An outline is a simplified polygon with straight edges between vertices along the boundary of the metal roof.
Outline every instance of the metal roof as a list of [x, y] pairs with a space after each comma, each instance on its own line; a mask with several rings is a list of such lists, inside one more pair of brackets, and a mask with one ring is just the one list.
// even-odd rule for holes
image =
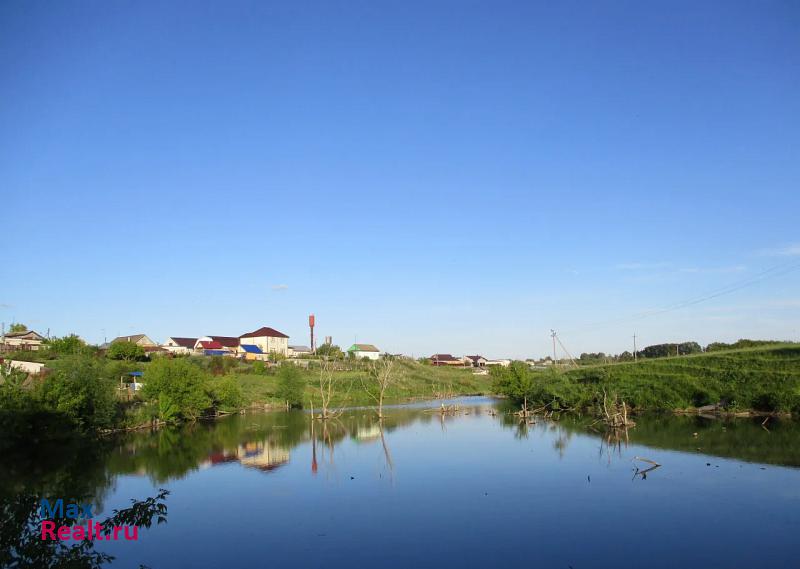
[[263, 352], [258, 346], [254, 345], [243, 344], [239, 347], [248, 353], [259, 354], [263, 354]]

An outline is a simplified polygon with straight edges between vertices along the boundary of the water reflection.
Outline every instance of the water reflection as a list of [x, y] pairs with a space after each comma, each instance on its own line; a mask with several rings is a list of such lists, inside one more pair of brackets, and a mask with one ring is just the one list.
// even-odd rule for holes
[[[161, 485], [175, 490], [170, 499], [178, 501], [168, 525], [135, 550], [112, 551], [138, 566], [140, 552], [151, 556], [143, 561], [166, 560], [178, 536], [248, 554], [256, 566], [261, 554], [255, 542], [269, 541], [278, 562], [290, 563], [293, 548], [316, 547], [342, 565], [345, 552], [351, 564], [366, 564], [372, 556], [395, 544], [385, 536], [412, 535], [423, 551], [446, 567], [452, 545], [469, 549], [486, 538], [500, 543], [510, 533], [522, 544], [531, 530], [577, 558], [560, 536], [580, 535], [602, 551], [608, 537], [593, 539], [588, 527], [601, 528], [612, 502], [635, 533], [642, 523], [638, 513], [680, 502], [710, 511], [728, 508], [713, 539], [724, 539], [747, 496], [750, 510], [768, 502], [775, 522], [763, 529], [762, 544], [790, 529], [792, 494], [777, 494], [798, 478], [794, 470], [707, 467], [713, 455], [766, 464], [800, 467], [800, 424], [770, 420], [768, 432], [759, 422], [664, 416], [638, 417], [635, 429], [605, 431], [590, 418], [573, 415], [521, 419], [508, 413], [505, 403], [478, 398], [447, 404], [444, 413], [439, 402], [387, 409], [381, 422], [370, 409], [348, 410], [333, 420], [314, 420], [305, 412], [252, 413], [177, 428], [135, 433], [102, 441], [77, 441], [48, 448], [34, 444], [5, 454], [0, 464], [0, 497], [3, 519], [0, 549], [20, 538], [26, 514], [39, 496], [88, 497], [102, 508], [106, 501], [114, 507]], [[251, 542], [236, 533], [219, 535], [219, 527], [205, 522], [223, 515], [225, 527], [257, 527], [258, 539]], [[223, 559], [199, 545], [183, 566], [217, 566]], [[415, 547], [398, 548], [397, 566], [426, 565], [428, 557], [415, 557]], [[656, 521], [662, 536], [677, 522], [677, 514]], [[561, 559], [534, 552], [543, 566], [566, 566]], [[727, 488], [735, 488], [742, 500], [725, 502]], [[558, 511], [560, 516], [536, 518], [531, 512]], [[474, 561], [492, 562], [479, 551], [470, 550]], [[320, 535], [339, 536], [319, 544]], [[369, 538], [376, 548], [362, 548]]]

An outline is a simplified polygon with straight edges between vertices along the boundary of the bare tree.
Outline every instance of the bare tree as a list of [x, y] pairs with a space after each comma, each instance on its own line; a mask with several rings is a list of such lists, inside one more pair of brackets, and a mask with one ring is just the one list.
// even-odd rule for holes
[[378, 416], [380, 420], [384, 417], [382, 411], [385, 394], [388, 388], [395, 383], [396, 376], [393, 372], [394, 365], [394, 361], [389, 355], [371, 362], [368, 375], [369, 383], [365, 382], [362, 376], [362, 383], [367, 394], [375, 400], [378, 406]]
[[324, 420], [334, 417], [330, 410], [330, 404], [334, 391], [335, 384], [334, 379], [334, 361], [324, 360], [320, 362], [320, 370], [318, 387], [321, 400], [322, 409], [320, 418]]

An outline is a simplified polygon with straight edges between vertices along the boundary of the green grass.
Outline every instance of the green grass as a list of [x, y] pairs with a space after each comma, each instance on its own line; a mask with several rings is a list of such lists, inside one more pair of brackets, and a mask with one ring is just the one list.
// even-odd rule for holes
[[566, 408], [586, 408], [597, 406], [602, 399], [604, 390], [610, 397], [615, 395], [636, 409], [663, 410], [690, 409], [720, 402], [730, 411], [755, 410], [765, 412], [800, 412], [800, 344], [779, 344], [761, 347], [613, 364], [589, 366], [563, 371], [533, 372], [533, 386], [528, 395], [531, 402], [544, 404], [555, 401], [556, 405]]
[[[460, 395], [485, 394], [490, 393], [490, 376], [478, 376], [473, 374], [471, 369], [436, 367], [424, 365], [408, 360], [400, 360], [395, 365], [394, 372], [395, 382], [386, 392], [386, 403], [422, 398], [433, 398]], [[366, 380], [368, 372], [358, 364], [360, 369], [334, 372], [335, 389], [332, 404], [336, 406], [351, 405], [368, 405], [374, 403], [362, 386], [362, 378]], [[247, 405], [278, 405], [282, 404], [274, 397], [277, 387], [277, 378], [269, 373], [259, 374], [237, 372], [232, 374], [241, 387]], [[319, 370], [302, 371], [306, 384], [304, 403], [305, 407], [313, 399], [315, 406], [319, 405]]]

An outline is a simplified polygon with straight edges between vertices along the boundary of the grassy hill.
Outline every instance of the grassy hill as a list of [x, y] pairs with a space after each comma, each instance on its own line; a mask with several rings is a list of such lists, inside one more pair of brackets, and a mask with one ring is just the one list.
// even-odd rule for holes
[[580, 367], [562, 371], [533, 372], [532, 384], [528, 392], [528, 400], [543, 404], [555, 401], [557, 405], [567, 408], [589, 408], [602, 400], [604, 390], [609, 396], [616, 395], [637, 409], [689, 409], [720, 402], [728, 411], [755, 410], [765, 412], [800, 412], [800, 344], [777, 344], [760, 347], [612, 364]]

